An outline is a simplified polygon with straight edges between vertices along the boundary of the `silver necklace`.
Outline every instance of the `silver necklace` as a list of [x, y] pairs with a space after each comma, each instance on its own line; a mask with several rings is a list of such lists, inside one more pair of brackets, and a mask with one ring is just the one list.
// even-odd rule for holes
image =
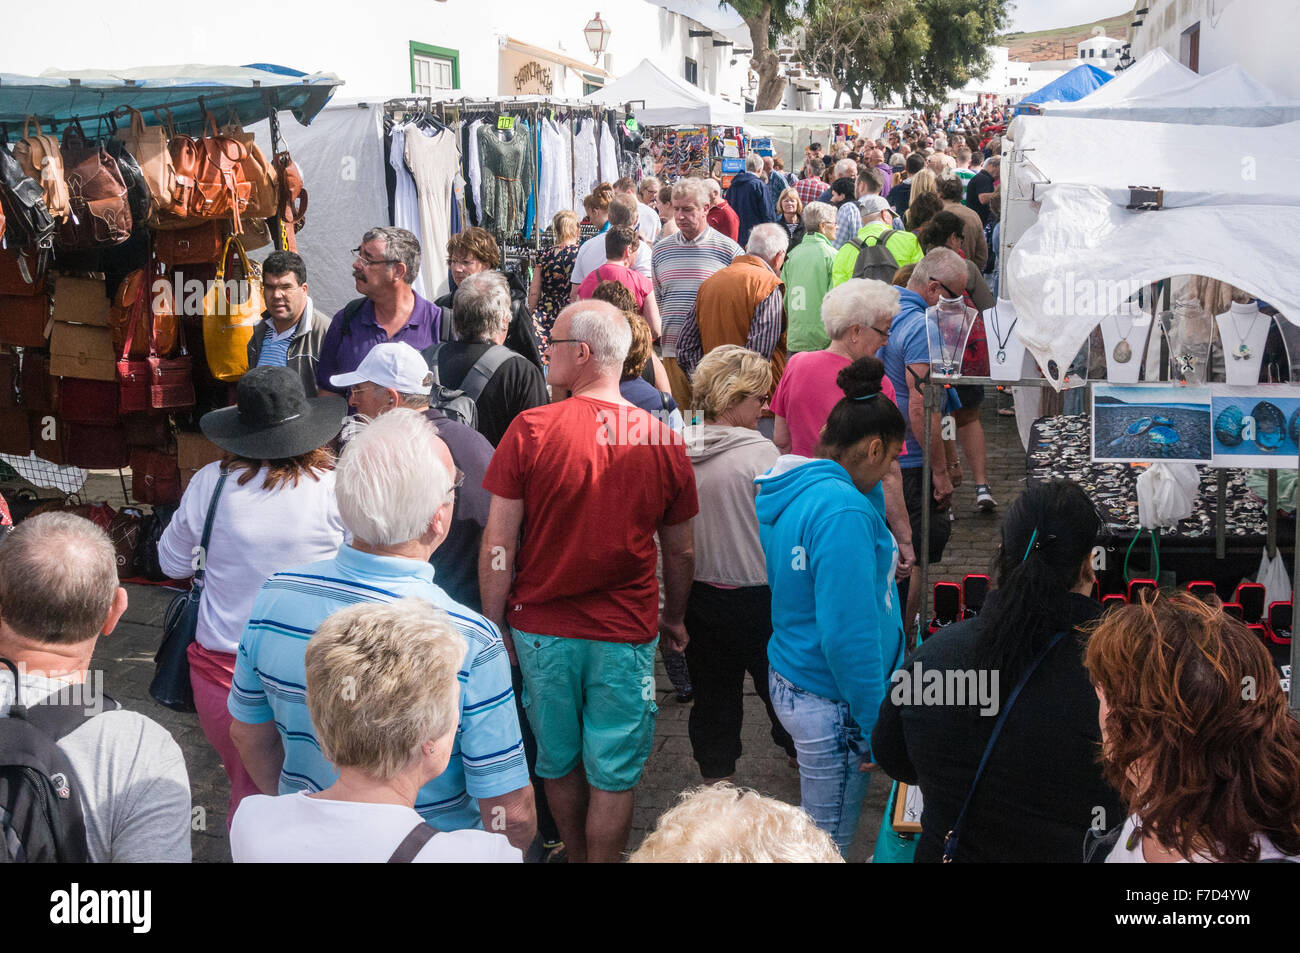
[[1235, 313], [1229, 312], [1230, 321], [1234, 332], [1238, 338], [1238, 344], [1232, 353], [1232, 359], [1237, 360], [1249, 360], [1252, 355], [1252, 351], [1247, 342], [1261, 314], [1257, 309], [1255, 316], [1252, 320], [1250, 326], [1245, 334], [1241, 333], [1236, 321]]
[[1013, 319], [1004, 336], [999, 330], [999, 318], [996, 306], [991, 310], [989, 322], [993, 331], [997, 345], [996, 360], [1000, 365], [1006, 363], [1006, 345], [1009, 340], [1019, 316]]
[[[1136, 318], [1132, 318], [1127, 332], [1123, 333], [1121, 339], [1117, 342], [1112, 351], [1112, 356], [1117, 363], [1121, 364], [1128, 363], [1132, 357], [1132, 350], [1131, 346], [1128, 342], [1128, 337], [1132, 332], [1136, 322]], [[1119, 318], [1116, 316], [1116, 326], [1119, 327]]]

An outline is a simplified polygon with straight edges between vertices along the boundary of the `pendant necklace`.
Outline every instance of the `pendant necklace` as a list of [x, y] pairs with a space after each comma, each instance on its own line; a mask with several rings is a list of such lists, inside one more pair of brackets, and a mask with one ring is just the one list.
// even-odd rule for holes
[[1018, 315], [1013, 320], [1007, 330], [1005, 336], [1000, 332], [998, 315], [996, 306], [991, 310], [989, 322], [993, 331], [997, 345], [995, 357], [998, 364], [1006, 364], [1006, 347], [1018, 319]]
[[[1128, 342], [1128, 337], [1132, 332], [1137, 318], [1133, 318], [1130, 322], [1128, 331], [1123, 333], [1121, 338], [1114, 347], [1112, 352], [1112, 356], [1117, 363], [1122, 364], [1128, 363], [1132, 357], [1132, 350], [1131, 346]], [[1115, 318], [1116, 326], [1119, 327], [1119, 319]]]
[[1243, 335], [1238, 326], [1235, 314], [1229, 314], [1234, 333], [1238, 336], [1238, 344], [1232, 354], [1233, 360], [1249, 360], [1252, 355], [1252, 351], [1247, 342], [1260, 316], [1258, 310], [1247, 331]]

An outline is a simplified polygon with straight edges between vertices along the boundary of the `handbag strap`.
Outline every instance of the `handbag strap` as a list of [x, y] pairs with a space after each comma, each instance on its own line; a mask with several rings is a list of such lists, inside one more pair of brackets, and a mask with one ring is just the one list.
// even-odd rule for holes
[[437, 830], [427, 823], [419, 822], [404, 838], [390, 857], [386, 863], [410, 863], [437, 832]]
[[128, 360], [139, 318], [148, 294], [149, 286], [149, 276], [147, 272], [141, 280], [141, 286], [130, 308], [130, 316], [120, 358], [121, 362]]
[[1040, 650], [1026, 668], [1004, 704], [957, 818], [945, 839], [943, 854], [943, 863], [951, 863], [956, 850], [966, 814], [976, 789], [1002, 729], [1017, 698], [1030, 678], [1049, 652], [1063, 639], [1066, 633], [1060, 630]]
[[192, 588], [202, 589], [208, 555], [208, 546], [221, 491], [228, 475], [228, 471], [223, 468], [221, 472], [208, 507], [200, 545], [201, 560], [193, 575]]

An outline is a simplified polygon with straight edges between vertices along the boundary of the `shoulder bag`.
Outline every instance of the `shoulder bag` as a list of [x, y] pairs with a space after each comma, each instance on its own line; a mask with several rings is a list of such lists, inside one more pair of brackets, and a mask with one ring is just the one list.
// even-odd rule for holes
[[178, 711], [195, 712], [195, 708], [187, 653], [189, 645], [195, 641], [199, 608], [203, 592], [206, 561], [211, 532], [220, 495], [228, 474], [223, 468], [213, 493], [208, 508], [200, 544], [200, 553], [203, 558], [195, 569], [190, 590], [174, 597], [165, 614], [163, 628], [163, 640], [155, 659], [155, 675], [149, 687], [149, 693], [154, 700], [165, 707]]
[[993, 750], [1000, 733], [1016, 700], [1030, 678], [1050, 651], [1065, 637], [1065, 631], [1056, 633], [1037, 654], [1028, 665], [1003, 705], [968, 792], [953, 827], [946, 835], [942, 859], [943, 863], [951, 863], [954, 859], [965, 818], [976, 788]]

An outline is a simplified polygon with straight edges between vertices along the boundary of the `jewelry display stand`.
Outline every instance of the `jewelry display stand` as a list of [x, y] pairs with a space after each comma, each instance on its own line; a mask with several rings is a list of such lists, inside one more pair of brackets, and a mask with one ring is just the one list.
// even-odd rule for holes
[[1006, 382], [1019, 382], [1028, 377], [1038, 376], [1037, 366], [1016, 331], [1017, 314], [1014, 304], [1008, 299], [998, 299], [994, 308], [983, 311], [983, 318], [989, 355], [990, 378], [995, 381]]
[[1222, 347], [1226, 382], [1231, 385], [1256, 385], [1259, 381], [1259, 375], [1272, 318], [1261, 313], [1256, 301], [1245, 303], [1232, 302], [1229, 311], [1215, 316]]
[[1114, 315], [1104, 318], [1100, 324], [1102, 332], [1106, 358], [1107, 380], [1112, 383], [1138, 383], [1146, 351], [1152, 322], [1150, 315], [1143, 313], [1123, 317]]

